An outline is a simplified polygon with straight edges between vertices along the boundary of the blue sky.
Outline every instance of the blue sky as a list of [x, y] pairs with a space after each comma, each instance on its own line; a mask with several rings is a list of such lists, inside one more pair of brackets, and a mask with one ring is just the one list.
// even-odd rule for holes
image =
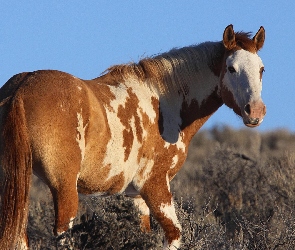
[[[89, 79], [97, 77], [111, 65], [136, 61], [144, 57], [153, 55], [167, 51], [175, 47], [181, 47], [207, 41], [221, 41], [224, 28], [229, 24], [233, 24], [235, 30], [251, 31], [255, 34], [259, 27], [263, 25], [266, 30], [266, 39], [264, 47], [259, 54], [263, 61], [265, 66], [262, 97], [267, 107], [267, 115], [258, 130], [266, 131], [282, 128], [295, 132], [295, 84], [294, 80], [295, 66], [295, 19], [294, 15], [295, 1], [221, 1], [195, 1], [191, 0], [181, 1], [168, 0], [130, 1], [113, 1], [109, 0], [89, 1], [13, 1], [1, 1], [0, 30], [0, 87], [15, 73], [43, 69], [56, 69], [68, 72], [80, 78]], [[237, 128], [244, 128], [243, 122], [230, 110], [223, 105], [209, 120], [203, 128], [209, 128], [215, 125], [227, 125]]]

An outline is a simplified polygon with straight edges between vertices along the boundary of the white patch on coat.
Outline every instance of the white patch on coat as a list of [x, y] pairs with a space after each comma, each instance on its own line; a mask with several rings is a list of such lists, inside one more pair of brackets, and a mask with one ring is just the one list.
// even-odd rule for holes
[[164, 146], [166, 149], [170, 149], [168, 148], [172, 145], [176, 145], [176, 146], [178, 150], [182, 150], [184, 153], [186, 149], [186, 145], [183, 141], [182, 138], [183, 134], [181, 132], [177, 132], [179, 133], [177, 134], [181, 136], [178, 136], [177, 141], [174, 143], [170, 143], [166, 141], [165, 142]]
[[163, 130], [161, 135], [164, 140], [168, 143], [174, 144], [179, 141], [179, 137], [180, 127], [182, 120], [180, 116], [180, 112], [182, 105], [182, 98], [176, 96], [173, 98], [173, 102], [166, 100], [163, 98], [160, 103], [160, 110], [162, 118], [162, 124]]
[[175, 155], [172, 159], [172, 166], [171, 164], [170, 169], [173, 169], [176, 165], [178, 162], [178, 155]]
[[82, 110], [81, 113], [77, 113], [77, 118], [78, 122], [77, 129], [77, 133], [76, 140], [80, 149], [81, 153], [81, 162], [83, 161], [85, 154], [86, 143], [85, 138], [85, 132], [87, 125], [87, 123], [84, 127], [83, 123]]
[[148, 215], [150, 214], [150, 210], [143, 199], [141, 197], [137, 197], [133, 199], [133, 202], [134, 204], [138, 209], [139, 210], [141, 215]]
[[[180, 224], [176, 215], [173, 199], [171, 200], [171, 204], [165, 203], [167, 204], [161, 204], [160, 209], [160, 211], [164, 214], [166, 218], [170, 219], [176, 228], [178, 228], [181, 233], [181, 231], [182, 229]], [[164, 249], [178, 249], [180, 246], [180, 238], [172, 241], [172, 242], [169, 246], [166, 240], [165, 241], [164, 245]]]
[[[116, 98], [110, 102], [111, 109], [106, 109], [107, 119], [110, 126], [111, 138], [107, 144], [105, 157], [103, 161], [103, 166], [111, 165], [111, 169], [107, 177], [107, 180], [123, 172], [125, 180], [125, 184], [122, 189], [123, 192], [129, 183], [130, 183], [137, 172], [138, 168], [140, 168], [142, 163], [138, 161], [138, 151], [142, 145], [138, 140], [136, 133], [135, 118], [134, 116], [130, 119], [129, 124], [133, 134], [133, 140], [131, 149], [127, 161], [125, 158], [125, 149], [123, 146], [124, 140], [123, 133], [126, 128], [121, 122], [118, 116], [118, 110], [120, 106], [124, 106], [128, 98], [130, 98], [127, 91], [128, 85], [132, 86], [132, 90], [136, 95], [139, 101], [139, 107], [136, 113], [142, 123], [142, 111], [149, 117], [150, 122], [155, 122], [156, 114], [152, 105], [152, 91], [143, 85], [140, 87], [133, 87], [140, 84], [131, 80], [131, 82], [127, 82], [121, 87], [110, 87], [110, 89], [116, 97]], [[143, 131], [142, 135], [143, 141], [147, 134], [144, 130], [143, 124], [140, 125]]]
[[145, 85], [138, 82], [138, 80], [134, 79], [130, 78], [132, 79], [128, 79], [128, 81], [126, 84], [130, 86], [132, 88], [132, 92], [134, 92], [135, 93], [137, 97], [139, 102], [138, 106], [148, 117], [151, 123], [153, 123], [154, 122], [156, 118], [156, 114], [155, 110], [154, 110], [151, 102], [151, 98], [154, 97], [158, 98], [155, 94], [150, 88]]
[[236, 72], [230, 73], [228, 69], [223, 80], [224, 85], [233, 95], [237, 104], [242, 108], [250, 101], [261, 101], [262, 81], [260, 78], [260, 70], [263, 65], [261, 58], [258, 55], [245, 50], [238, 50], [235, 52], [226, 59], [226, 66], [234, 68]]
[[141, 158], [140, 160], [138, 172], [141, 172], [141, 175], [139, 176], [135, 176], [134, 180], [134, 184], [135, 184], [137, 189], [140, 190], [148, 179], [149, 179], [151, 173], [154, 165], [154, 160], [151, 159], [149, 160], [145, 158]]
[[166, 183], [169, 193], [170, 191], [170, 179], [167, 173], [166, 176]]
[[[123, 171], [124, 171], [124, 175], [126, 183], [129, 184], [133, 176], [132, 173], [134, 173], [134, 169], [131, 167], [133, 163], [137, 159], [138, 151], [141, 145], [138, 141], [136, 137], [135, 119], [136, 118], [132, 117], [130, 122], [132, 133], [133, 131], [133, 140], [132, 147], [130, 153], [126, 162], [125, 161], [125, 148], [123, 148], [123, 141], [121, 145], [122, 149], [121, 156], [122, 161], [116, 165], [112, 165], [108, 175], [107, 180], [118, 174]], [[121, 138], [123, 134], [123, 130], [126, 129], [123, 125], [122, 128], [123, 128]], [[121, 127], [120, 124], [122, 123], [118, 123], [119, 127]], [[115, 139], [117, 138], [116, 136]], [[105, 161], [104, 164], [106, 163]]]
[[174, 225], [181, 231], [181, 226], [176, 215], [173, 199], [171, 200], [171, 204], [166, 203], [164, 204], [162, 203], [160, 207], [160, 211], [166, 216], [164, 217], [171, 219]]

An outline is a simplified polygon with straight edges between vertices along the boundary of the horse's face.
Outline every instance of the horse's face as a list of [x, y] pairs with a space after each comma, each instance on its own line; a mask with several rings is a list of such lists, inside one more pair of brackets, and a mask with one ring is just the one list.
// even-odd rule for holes
[[262, 75], [264, 70], [264, 66], [261, 59], [257, 54], [257, 52], [263, 45], [265, 35], [264, 34], [264, 30], [262, 26], [252, 40], [248, 38], [248, 41], [244, 36], [244, 41], [240, 41], [236, 38], [231, 25], [229, 26], [225, 30], [223, 42], [227, 51], [226, 53], [223, 71], [223, 77], [221, 78], [220, 89], [221, 96], [225, 104], [234, 110], [236, 114], [241, 116], [245, 125], [251, 127], [257, 126], [262, 122], [266, 112], [266, 108], [261, 98], [262, 84]]

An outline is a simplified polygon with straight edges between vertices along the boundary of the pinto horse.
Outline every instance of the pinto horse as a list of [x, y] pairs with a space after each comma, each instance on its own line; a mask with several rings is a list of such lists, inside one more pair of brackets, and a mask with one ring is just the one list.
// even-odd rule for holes
[[193, 136], [216, 110], [225, 104], [241, 117], [245, 125], [251, 127], [258, 126], [262, 121], [267, 110], [261, 98], [263, 63], [257, 53], [263, 46], [265, 38], [265, 29], [261, 27], [253, 38], [246, 32], [235, 32], [230, 24], [224, 31], [222, 42], [207, 42], [192, 46], [172, 50], [154, 57], [142, 59], [137, 63], [113, 66], [101, 76], [92, 80], [82, 80], [64, 72], [49, 70], [21, 73], [10, 78], [0, 90], [0, 123], [1, 131], [0, 150], [2, 178], [2, 201], [0, 221], [0, 249], [28, 249], [26, 230], [28, 211], [30, 179], [33, 172], [49, 186], [53, 197], [55, 213], [54, 235], [61, 235], [70, 228], [78, 208], [78, 193], [96, 195], [108, 195], [122, 193], [133, 197], [141, 217], [141, 230], [150, 231], [149, 215], [150, 211], [163, 229], [165, 234], [164, 249], [179, 249], [181, 242], [181, 227], [176, 215], [169, 183], [180, 169], [186, 159], [189, 144]]

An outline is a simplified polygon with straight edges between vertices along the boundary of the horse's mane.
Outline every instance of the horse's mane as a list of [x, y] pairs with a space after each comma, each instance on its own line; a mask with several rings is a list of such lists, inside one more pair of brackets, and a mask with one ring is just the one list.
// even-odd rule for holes
[[167, 95], [168, 94], [180, 90], [185, 95], [187, 94], [188, 90], [186, 83], [191, 82], [196, 76], [196, 72], [201, 72], [202, 67], [208, 67], [208, 63], [212, 63], [212, 51], [219, 56], [223, 56], [223, 51], [221, 48], [221, 42], [206, 42], [201, 44], [182, 48], [177, 48], [173, 49], [168, 52], [151, 57], [142, 59], [137, 63], [133, 63], [111, 66], [105, 73], [111, 76], [112, 79], [118, 83], [128, 79], [133, 78], [143, 83], [156, 90], [161, 94]]

